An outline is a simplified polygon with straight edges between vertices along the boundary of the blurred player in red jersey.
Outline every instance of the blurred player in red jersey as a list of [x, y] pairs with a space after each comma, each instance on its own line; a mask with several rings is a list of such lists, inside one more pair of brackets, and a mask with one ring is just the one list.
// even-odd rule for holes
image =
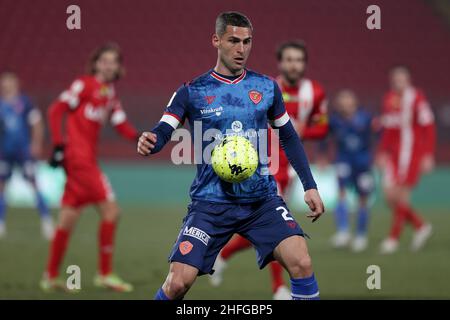
[[[308, 57], [306, 45], [301, 41], [289, 41], [280, 45], [277, 51], [277, 57], [280, 73], [276, 80], [281, 90], [287, 111], [293, 124], [302, 140], [311, 139], [324, 139], [328, 132], [328, 122], [327, 103], [324, 89], [318, 82], [305, 78], [305, 74]], [[215, 272], [210, 278], [212, 285], [217, 286], [221, 284], [227, 260], [240, 251], [251, 247], [251, 242], [239, 235], [235, 235], [233, 239], [223, 248], [217, 259], [214, 267]], [[282, 266], [275, 261], [270, 264], [271, 271], [273, 298], [277, 300], [291, 300], [289, 289], [285, 286], [282, 274]], [[290, 164], [280, 145], [279, 152], [279, 166], [278, 171], [273, 173], [278, 185], [279, 192], [283, 197], [287, 196], [287, 191], [291, 181], [289, 174]]]
[[[112, 43], [108, 43], [95, 50], [89, 63], [89, 75], [79, 77], [60, 96], [50, 107], [48, 113], [52, 141], [54, 149], [50, 163], [54, 167], [62, 165], [67, 176], [58, 225], [51, 247], [46, 271], [41, 282], [41, 288], [46, 291], [54, 289], [63, 289], [63, 282], [58, 279], [58, 272], [64, 256], [70, 234], [78, 218], [83, 207], [87, 205], [95, 205], [101, 217], [98, 236], [99, 248], [99, 257], [98, 274], [93, 281], [96, 286], [108, 288], [117, 291], [127, 292], [132, 290], [132, 286], [122, 280], [112, 272], [112, 256], [114, 245], [114, 236], [119, 213], [119, 209], [112, 190], [107, 178], [98, 166], [96, 157], [99, 134], [104, 123], [110, 122], [121, 135], [133, 142], [137, 140], [139, 134], [128, 122], [115, 91], [114, 84], [123, 74], [122, 63], [122, 55], [119, 47]], [[65, 115], [66, 117], [67, 139], [64, 139], [61, 126]]]
[[423, 92], [412, 85], [410, 71], [406, 66], [396, 66], [390, 70], [390, 81], [391, 89], [384, 97], [381, 123], [383, 130], [378, 152], [377, 163], [384, 174], [383, 186], [386, 199], [393, 213], [393, 222], [389, 236], [381, 245], [381, 253], [387, 254], [395, 252], [398, 247], [398, 241], [405, 222], [411, 223], [415, 230], [411, 247], [414, 251], [420, 249], [433, 232], [430, 224], [425, 222], [412, 208], [410, 199], [411, 191], [417, 184], [422, 173], [430, 172], [434, 166], [435, 133], [434, 116], [429, 104]]

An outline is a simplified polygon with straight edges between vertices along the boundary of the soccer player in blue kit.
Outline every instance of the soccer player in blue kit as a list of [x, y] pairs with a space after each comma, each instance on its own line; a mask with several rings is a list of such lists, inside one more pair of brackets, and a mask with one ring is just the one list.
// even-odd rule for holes
[[[331, 135], [336, 144], [336, 166], [339, 188], [339, 198], [335, 213], [337, 232], [332, 238], [333, 247], [340, 248], [350, 245], [353, 252], [360, 252], [366, 249], [368, 244], [367, 236], [369, 216], [368, 199], [374, 188], [374, 182], [371, 170], [373, 154], [372, 149], [373, 131], [373, 119], [370, 113], [358, 106], [358, 99], [353, 91], [346, 89], [340, 91], [337, 95], [335, 101], [336, 112], [331, 115], [329, 126]], [[352, 239], [350, 231], [349, 214], [346, 192], [347, 187], [353, 187], [358, 195], [358, 202], [356, 232], [356, 236]]]
[[41, 219], [41, 232], [45, 239], [51, 239], [53, 235], [53, 224], [49, 209], [44, 198], [37, 185], [35, 177], [35, 160], [41, 153], [44, 134], [43, 120], [39, 109], [34, 107], [28, 97], [20, 93], [19, 79], [15, 73], [10, 71], [4, 71], [0, 76], [0, 238], [6, 234], [5, 217], [7, 203], [4, 196], [4, 190], [5, 184], [11, 176], [13, 167], [16, 164], [21, 170], [25, 179], [30, 183], [35, 193], [36, 199], [36, 203]]
[[[290, 213], [282, 198], [278, 196], [276, 182], [266, 166], [260, 163], [254, 175], [240, 183], [228, 183], [221, 180], [214, 172], [211, 165], [202, 161], [197, 167], [197, 174], [190, 190], [191, 202], [178, 237], [169, 258], [170, 268], [166, 280], [155, 296], [156, 300], [169, 300], [182, 299], [199, 275], [212, 273], [214, 261], [222, 248], [236, 232], [251, 241], [256, 249], [259, 267], [262, 268], [275, 258], [290, 274], [293, 299], [319, 299], [319, 292], [303, 232]], [[302, 181], [305, 192], [305, 200], [312, 212], [308, 215], [314, 222], [325, 210], [309, 167], [308, 161], [299, 138], [286, 112], [280, 90], [274, 80], [245, 68], [252, 44], [252, 26], [248, 18], [237, 12], [224, 12], [218, 16], [211, 44], [219, 51], [216, 67], [179, 88], [172, 97], [159, 123], [149, 132], [142, 133], [137, 148], [141, 155], [155, 154], [169, 141], [174, 130], [187, 119], [196, 142], [196, 134], [203, 134], [208, 130], [215, 129], [224, 134], [231, 129], [235, 131], [252, 130], [267, 130], [268, 121], [279, 131], [279, 139], [290, 162]], [[202, 152], [210, 143], [202, 139]], [[199, 122], [202, 126], [200, 133], [195, 129]]]

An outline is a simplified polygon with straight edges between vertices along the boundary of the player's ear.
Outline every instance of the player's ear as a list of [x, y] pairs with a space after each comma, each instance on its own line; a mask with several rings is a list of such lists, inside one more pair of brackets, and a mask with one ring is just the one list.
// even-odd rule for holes
[[215, 48], [219, 48], [219, 46], [220, 40], [218, 35], [217, 34], [213, 34], [212, 37], [212, 44]]

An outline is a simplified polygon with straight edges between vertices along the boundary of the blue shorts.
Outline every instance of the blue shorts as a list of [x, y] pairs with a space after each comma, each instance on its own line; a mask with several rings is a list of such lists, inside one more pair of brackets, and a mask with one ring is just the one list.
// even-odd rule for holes
[[13, 168], [15, 166], [19, 167], [23, 174], [24, 178], [30, 181], [35, 179], [35, 161], [27, 150], [13, 154], [7, 154], [0, 152], [0, 181], [6, 181], [11, 177]]
[[183, 221], [182, 227], [169, 257], [169, 262], [179, 262], [193, 266], [199, 270], [199, 275], [214, 273], [213, 266], [217, 256], [220, 251], [235, 233], [239, 234], [249, 240], [256, 249], [258, 262], [260, 269], [270, 262], [274, 260], [273, 251], [282, 240], [294, 235], [304, 236], [304, 232], [291, 215], [283, 199], [276, 195], [252, 204], [225, 204], [194, 200], [188, 207], [188, 212]]
[[345, 162], [339, 162], [336, 164], [336, 168], [338, 179], [339, 188], [343, 189], [347, 187], [354, 187], [357, 193], [361, 196], [365, 196], [370, 194], [374, 189], [374, 179], [370, 167], [357, 167]]

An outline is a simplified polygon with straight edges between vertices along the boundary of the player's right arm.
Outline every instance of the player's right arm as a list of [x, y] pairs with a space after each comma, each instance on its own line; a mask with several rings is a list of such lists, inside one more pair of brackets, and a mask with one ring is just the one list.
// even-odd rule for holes
[[25, 99], [26, 111], [26, 115], [28, 124], [31, 130], [31, 140], [30, 149], [31, 155], [35, 158], [40, 157], [44, 140], [44, 136], [45, 130], [41, 112], [35, 105], [33, 105], [31, 101], [26, 97]]
[[376, 150], [376, 154], [375, 161], [376, 165], [382, 169], [385, 168], [389, 160], [389, 154], [388, 154], [390, 142], [393, 139], [392, 134], [392, 130], [386, 126], [386, 116], [389, 115], [389, 106], [391, 98], [391, 94], [387, 94], [383, 97], [382, 112], [380, 117], [379, 124], [380, 135], [378, 145]]
[[317, 83], [313, 82], [313, 85], [315, 93], [315, 102], [310, 116], [306, 123], [298, 123], [298, 130], [299, 134], [302, 139], [322, 139], [326, 137], [328, 133], [329, 128], [328, 109], [328, 104], [325, 93], [324, 89]]
[[50, 133], [53, 150], [49, 163], [53, 168], [61, 165], [64, 158], [64, 149], [65, 145], [62, 127], [63, 118], [70, 110], [74, 110], [79, 106], [81, 102], [88, 94], [88, 87], [86, 81], [80, 77], [74, 81], [68, 89], [62, 92], [58, 98], [52, 104], [49, 108], [47, 113]]
[[137, 151], [140, 155], [147, 156], [159, 152], [171, 138], [172, 134], [179, 126], [183, 124], [187, 114], [187, 107], [189, 103], [189, 93], [187, 85], [183, 85], [174, 93], [169, 102], [162, 117], [157, 125], [151, 130], [147, 132], [143, 132], [138, 140]]

